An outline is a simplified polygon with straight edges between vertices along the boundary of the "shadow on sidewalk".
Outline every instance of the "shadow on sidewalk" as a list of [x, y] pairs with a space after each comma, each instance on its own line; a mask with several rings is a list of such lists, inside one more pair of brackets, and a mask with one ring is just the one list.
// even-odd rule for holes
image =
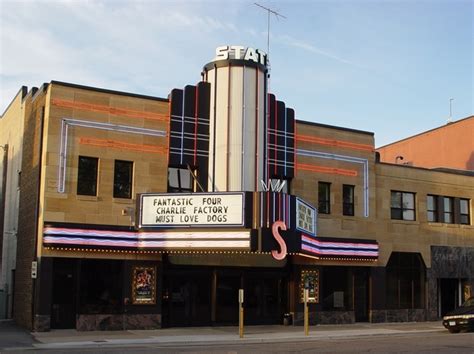
[[36, 342], [32, 335], [26, 330], [16, 325], [13, 320], [0, 320], [0, 350], [8, 348], [30, 348]]

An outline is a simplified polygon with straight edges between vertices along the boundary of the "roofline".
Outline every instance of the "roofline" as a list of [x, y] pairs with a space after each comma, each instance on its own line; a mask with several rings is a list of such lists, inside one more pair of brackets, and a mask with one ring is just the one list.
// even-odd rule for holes
[[432, 172], [445, 173], [457, 175], [462, 175], [470, 177], [474, 177], [474, 171], [468, 170], [461, 170], [438, 167], [440, 168], [428, 168], [424, 167], [414, 166], [399, 164], [384, 162], [376, 162], [376, 164], [394, 166], [402, 168], [407, 168], [421, 170]]
[[434, 131], [440, 129], [445, 128], [445, 127], [457, 124], [469, 119], [474, 119], [474, 114], [470, 116], [466, 117], [450, 123], [422, 132], [409, 137], [404, 138], [400, 140], [384, 145], [380, 147], [376, 148], [376, 150], [380, 149], [411, 139]]
[[28, 90], [27, 86], [21, 86], [20, 88], [15, 95], [3, 112], [0, 117], [0, 120], [4, 116], [20, 93], [21, 91], [21, 99], [23, 100], [26, 96], [28, 94]]
[[326, 128], [340, 130], [345, 131], [362, 134], [373, 136], [374, 136], [374, 133], [372, 132], [365, 131], [353, 129], [351, 128], [341, 127], [330, 125], [319, 123], [312, 122], [300, 120], [296, 120], [297, 123]]
[[169, 102], [168, 99], [155, 96], [144, 95], [127, 92], [100, 88], [95, 87], [76, 84], [52, 80], [51, 84], [80, 89], [96, 91], [97, 92], [124, 96], [138, 98], [151, 100], [163, 102]]

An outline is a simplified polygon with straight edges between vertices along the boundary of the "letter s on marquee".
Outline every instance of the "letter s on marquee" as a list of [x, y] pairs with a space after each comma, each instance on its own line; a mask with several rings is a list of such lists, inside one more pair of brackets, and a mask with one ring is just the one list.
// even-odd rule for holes
[[286, 224], [282, 221], [275, 221], [272, 226], [272, 234], [273, 236], [280, 246], [281, 249], [280, 252], [273, 250], [271, 252], [272, 256], [277, 260], [282, 260], [286, 257], [287, 253], [287, 247], [285, 242], [281, 235], [279, 233], [279, 229], [283, 230], [287, 230]]

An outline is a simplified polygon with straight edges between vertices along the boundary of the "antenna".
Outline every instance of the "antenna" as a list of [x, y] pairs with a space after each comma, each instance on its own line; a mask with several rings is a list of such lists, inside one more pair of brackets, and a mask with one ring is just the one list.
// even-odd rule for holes
[[270, 48], [270, 14], [274, 14], [278, 21], [279, 17], [286, 19], [287, 18], [283, 15], [274, 10], [267, 7], [261, 5], [257, 3], [253, 3], [257, 6], [267, 11], [268, 16], [267, 21], [267, 54], [269, 58]]
[[452, 122], [452, 102], [454, 99], [455, 98], [450, 98], [449, 101], [449, 115], [447, 123], [448, 123], [448, 124]]

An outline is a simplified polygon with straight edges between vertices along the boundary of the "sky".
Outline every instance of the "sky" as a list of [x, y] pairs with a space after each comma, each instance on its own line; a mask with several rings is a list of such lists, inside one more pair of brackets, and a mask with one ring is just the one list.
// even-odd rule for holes
[[[281, 13], [286, 19], [271, 15], [269, 56], [271, 65], [270, 91], [296, 111], [296, 119], [374, 132], [376, 147], [446, 124], [449, 117], [452, 97], [452, 121], [474, 115], [474, 0], [378, 0], [274, 1], [256, 0], [262, 5]], [[0, 0], [0, 113], [4, 111], [22, 86], [34, 87], [53, 80], [166, 98], [171, 90], [198, 83], [203, 66], [214, 58], [216, 47], [223, 45], [240, 45], [267, 50], [267, 13], [250, 1], [165, 1], [151, 0], [131, 1], [39, 0], [20, 1]]]

